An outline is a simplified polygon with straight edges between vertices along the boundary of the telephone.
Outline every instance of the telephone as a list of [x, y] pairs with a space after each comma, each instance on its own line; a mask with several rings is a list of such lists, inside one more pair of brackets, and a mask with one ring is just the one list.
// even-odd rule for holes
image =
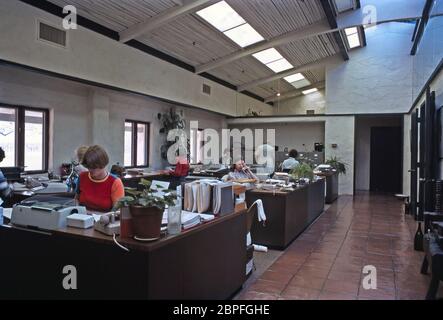
[[120, 221], [116, 221], [117, 216], [115, 212], [111, 212], [100, 216], [99, 220], [94, 223], [94, 229], [104, 234], [111, 236], [120, 234]]

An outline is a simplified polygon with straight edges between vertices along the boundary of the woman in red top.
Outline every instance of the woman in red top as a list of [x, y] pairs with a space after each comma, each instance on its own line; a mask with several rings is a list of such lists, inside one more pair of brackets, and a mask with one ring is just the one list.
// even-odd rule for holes
[[167, 174], [176, 177], [185, 177], [189, 174], [190, 166], [188, 162], [187, 157], [186, 155], [182, 155], [177, 157], [175, 171], [171, 170], [164, 172]]
[[89, 170], [80, 174], [76, 197], [79, 201], [79, 204], [85, 206], [89, 209], [105, 212], [111, 211], [120, 198], [124, 197], [124, 188], [121, 180], [108, 172], [106, 168], [109, 162], [109, 158], [106, 152], [101, 146], [96, 145], [88, 148], [82, 160], [82, 165]]

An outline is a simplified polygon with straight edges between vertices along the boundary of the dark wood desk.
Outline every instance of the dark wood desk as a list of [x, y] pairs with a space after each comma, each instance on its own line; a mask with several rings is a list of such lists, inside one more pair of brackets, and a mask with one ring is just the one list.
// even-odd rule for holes
[[326, 178], [326, 198], [325, 200], [326, 204], [331, 204], [335, 201], [336, 201], [338, 197], [338, 193], [339, 185], [338, 186], [339, 178], [339, 173], [335, 172], [332, 172], [328, 173], [320, 173], [316, 175], [324, 177]]
[[[227, 299], [240, 289], [245, 281], [246, 251], [246, 215], [242, 212], [221, 217], [175, 236], [167, 236], [155, 242], [143, 243], [128, 239], [117, 239], [120, 243], [130, 249], [129, 253], [116, 246], [111, 238], [91, 229], [85, 230], [70, 228], [52, 232], [38, 232], [5, 226], [0, 226], [0, 242], [2, 246], [0, 253], [0, 272], [3, 276], [0, 288], [0, 299], [28, 298], [33, 299], [199, 299]], [[65, 276], [62, 272], [65, 265], [73, 265], [77, 268], [78, 290], [64, 290], [61, 283]]]
[[324, 210], [325, 188], [325, 178], [310, 184], [299, 187], [294, 191], [287, 192], [279, 191], [249, 190], [246, 194], [246, 199], [249, 206], [258, 199], [262, 199], [267, 219], [265, 228], [262, 224], [255, 220], [252, 225], [251, 234], [254, 243], [263, 245], [278, 249], [284, 249], [314, 221]]

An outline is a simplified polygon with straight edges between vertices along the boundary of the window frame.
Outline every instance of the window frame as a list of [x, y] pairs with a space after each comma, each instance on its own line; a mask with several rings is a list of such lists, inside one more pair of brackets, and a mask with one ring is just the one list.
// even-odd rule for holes
[[[197, 160], [199, 157], [198, 155], [199, 151], [202, 152], [202, 150], [198, 150], [204, 147], [205, 143], [205, 140], [203, 135], [201, 142], [200, 140], [200, 146], [198, 145], [198, 141], [195, 141], [196, 155], [195, 159]], [[198, 132], [203, 132], [204, 130], [205, 129], [197, 128], [193, 128], [190, 130], [196, 130], [195, 132], [195, 136], [196, 140], [198, 136]], [[199, 165], [203, 163], [201, 162], [198, 162], [194, 163], [189, 163], [192, 165]], [[190, 149], [192, 148], [191, 139], [189, 139], [190, 147]], [[190, 158], [192, 161], [194, 155], [192, 154], [190, 154]], [[192, 131], [190, 131], [190, 136], [193, 136]], [[201, 156], [202, 156], [203, 159], [203, 153]], [[189, 150], [190, 153], [191, 150]]]
[[[126, 128], [126, 123], [130, 123], [132, 126], [131, 150], [132, 151], [131, 158], [131, 165], [129, 166], [124, 165], [125, 168], [129, 169], [134, 168], [145, 168], [150, 166], [150, 128], [151, 124], [148, 122], [133, 120], [126, 119], [124, 123], [124, 128]], [[138, 152], [137, 147], [138, 149], [137, 138], [138, 140], [137, 127], [139, 125], [145, 125], [146, 127], [145, 133], [146, 147], [146, 164], [142, 165], [137, 165], [137, 156]], [[124, 164], [124, 159], [122, 163]]]
[[0, 103], [0, 108], [7, 108], [15, 110], [15, 128], [16, 132], [15, 143], [15, 162], [14, 166], [24, 168], [25, 160], [25, 116], [25, 111], [38, 112], [43, 112], [43, 139], [42, 143], [43, 153], [42, 158], [43, 156], [42, 163], [43, 167], [42, 170], [24, 170], [24, 174], [39, 174], [48, 172], [49, 162], [49, 123], [50, 125], [49, 116], [49, 110], [47, 109], [31, 107], [19, 105], [15, 105]]

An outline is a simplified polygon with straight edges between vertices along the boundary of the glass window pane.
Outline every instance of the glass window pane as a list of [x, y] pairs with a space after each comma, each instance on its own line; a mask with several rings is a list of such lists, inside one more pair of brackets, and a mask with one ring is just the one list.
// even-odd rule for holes
[[197, 163], [196, 148], [196, 134], [197, 134], [195, 129], [191, 129], [190, 132], [190, 152], [191, 162], [192, 164], [196, 164]]
[[0, 167], [10, 167], [15, 166], [15, 155], [16, 151], [15, 147], [16, 133], [16, 113], [15, 109], [11, 108], [0, 108], [0, 146], [4, 150], [5, 154], [5, 159], [0, 163]]
[[132, 164], [132, 133], [133, 135], [132, 123], [125, 122], [124, 141], [124, 166], [128, 167], [133, 165]]
[[147, 143], [146, 139], [147, 127], [145, 124], [137, 124], [137, 166], [143, 166], [147, 165]]
[[356, 47], [360, 46], [360, 41], [358, 33], [350, 36], [348, 36], [348, 39], [349, 45], [351, 49]]
[[286, 59], [280, 59], [280, 60], [270, 63], [266, 65], [268, 67], [276, 73], [277, 73], [293, 68], [293, 65], [289, 63]]
[[43, 170], [44, 148], [44, 113], [37, 111], [25, 111], [25, 123], [24, 142], [25, 146], [24, 151], [24, 161], [25, 171], [30, 171]]
[[203, 147], [204, 143], [203, 136], [203, 130], [198, 130], [197, 133], [197, 163], [202, 163], [203, 161]]
[[240, 46], [245, 47], [264, 40], [264, 39], [253, 27], [248, 24], [243, 24], [243, 25], [227, 31], [223, 33]]
[[197, 12], [197, 14], [211, 24], [220, 31], [224, 32], [224, 31], [228, 30], [245, 23], [245, 20], [230, 6], [224, 1], [222, 1], [215, 4], [205, 8]]

